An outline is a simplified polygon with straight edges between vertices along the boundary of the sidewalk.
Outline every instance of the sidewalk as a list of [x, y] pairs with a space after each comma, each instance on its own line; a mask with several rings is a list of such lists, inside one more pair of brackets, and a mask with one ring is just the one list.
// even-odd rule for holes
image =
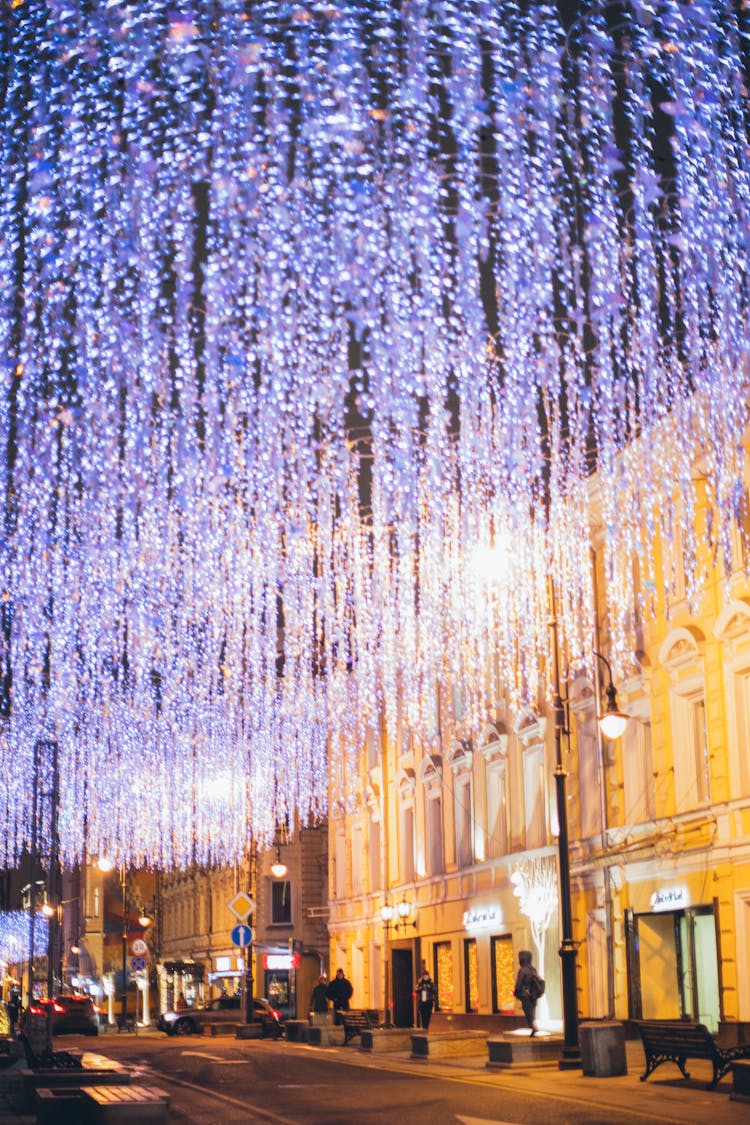
[[[689, 1060], [687, 1068], [691, 1078], [684, 1079], [675, 1063], [665, 1062], [644, 1082], [640, 1081], [645, 1069], [644, 1050], [639, 1040], [627, 1040], [626, 1045], [627, 1075], [602, 1078], [585, 1076], [578, 1070], [558, 1070], [557, 1061], [514, 1064], [507, 1068], [487, 1067], [487, 1053], [435, 1058], [414, 1058], [409, 1051], [374, 1053], [352, 1045], [345, 1047], [315, 1047], [300, 1045], [302, 1049], [315, 1051], [327, 1058], [334, 1056], [340, 1063], [463, 1080], [500, 1089], [533, 1088], [534, 1096], [602, 1110], [602, 1121], [613, 1120], [609, 1115], [613, 1110], [626, 1110], [632, 1115], [659, 1125], [735, 1125], [750, 1120], [750, 1102], [732, 1099], [733, 1075], [727, 1074], [712, 1091], [705, 1088], [712, 1078], [711, 1063], [703, 1060]], [[297, 1044], [290, 1044], [290, 1049], [297, 1049]]]

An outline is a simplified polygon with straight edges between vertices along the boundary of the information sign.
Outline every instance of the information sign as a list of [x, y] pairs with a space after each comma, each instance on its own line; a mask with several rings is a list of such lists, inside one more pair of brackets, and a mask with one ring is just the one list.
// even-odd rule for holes
[[231, 932], [231, 939], [234, 945], [244, 948], [250, 945], [253, 939], [253, 933], [250, 927], [244, 924], [241, 924], [234, 927]]

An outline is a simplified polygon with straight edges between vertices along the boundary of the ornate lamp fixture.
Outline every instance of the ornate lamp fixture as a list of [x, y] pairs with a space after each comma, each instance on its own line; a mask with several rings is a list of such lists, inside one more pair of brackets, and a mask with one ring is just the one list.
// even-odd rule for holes
[[287, 875], [288, 869], [287, 865], [283, 861], [280, 852], [280, 845], [277, 841], [276, 846], [276, 856], [274, 861], [271, 865], [270, 870], [273, 877], [277, 879], [282, 879]]
[[605, 690], [607, 699], [605, 711], [598, 719], [600, 730], [606, 738], [613, 741], [619, 739], [623, 734], [626, 728], [629, 716], [619, 710], [616, 689], [613, 682], [611, 666], [606, 658], [599, 651], [594, 651], [594, 655], [605, 664], [609, 677], [609, 682]]

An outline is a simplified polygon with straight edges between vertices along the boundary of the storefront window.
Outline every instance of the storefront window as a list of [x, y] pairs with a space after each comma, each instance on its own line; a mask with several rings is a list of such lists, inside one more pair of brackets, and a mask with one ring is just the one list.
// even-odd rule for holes
[[467, 939], [464, 943], [465, 981], [466, 1009], [467, 1013], [477, 1012], [479, 1008], [478, 969], [478, 963], [477, 944], [475, 939]]
[[454, 987], [452, 951], [450, 942], [439, 942], [434, 945], [434, 974], [438, 995], [438, 1009], [443, 1012], [454, 1012]]
[[492, 952], [492, 960], [493, 1012], [513, 1012], [515, 1007], [513, 992], [515, 981], [515, 970], [512, 938], [509, 934], [491, 938]]

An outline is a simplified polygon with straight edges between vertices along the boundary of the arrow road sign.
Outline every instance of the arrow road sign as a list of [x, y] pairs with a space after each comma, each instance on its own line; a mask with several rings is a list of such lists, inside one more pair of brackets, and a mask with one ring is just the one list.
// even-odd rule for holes
[[244, 948], [250, 945], [253, 939], [253, 933], [251, 928], [244, 924], [239, 924], [232, 929], [231, 934], [231, 939], [234, 945]]

